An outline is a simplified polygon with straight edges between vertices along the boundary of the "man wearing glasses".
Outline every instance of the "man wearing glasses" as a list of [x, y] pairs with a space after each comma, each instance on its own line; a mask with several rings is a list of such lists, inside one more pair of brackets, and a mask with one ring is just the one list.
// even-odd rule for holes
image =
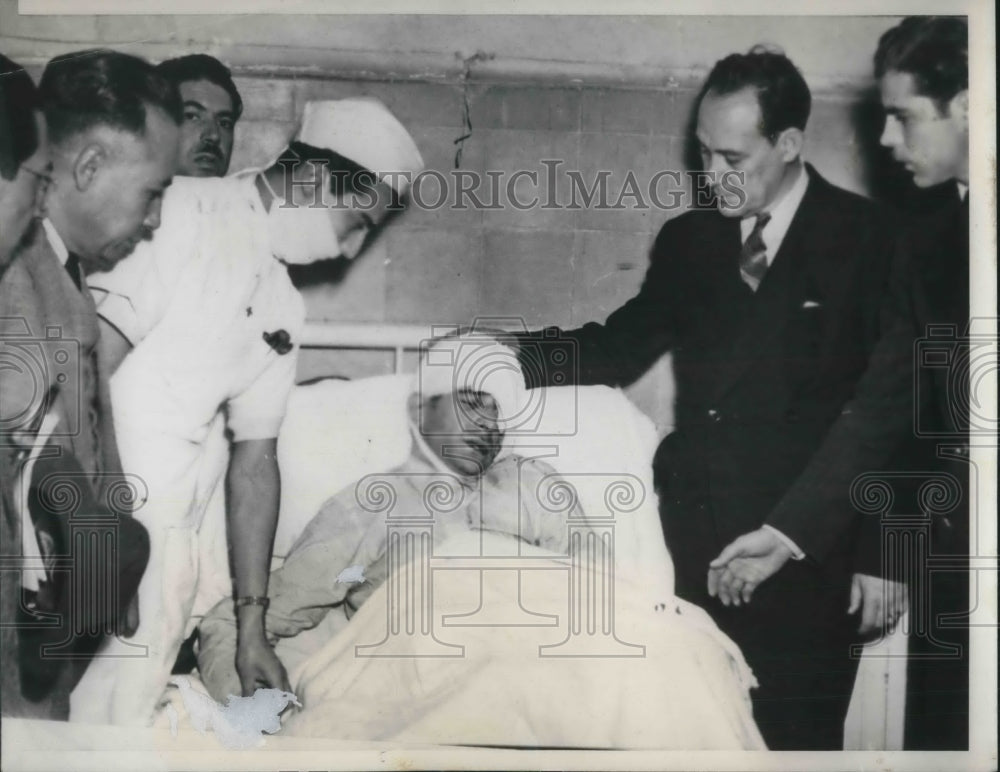
[[[180, 107], [173, 89], [141, 59], [106, 51], [91, 51], [50, 61], [37, 93], [24, 70], [2, 59], [0, 102], [0, 198], [3, 277], [0, 281], [0, 471], [4, 483], [3, 555], [20, 560], [19, 582], [4, 574], [3, 713], [63, 720], [68, 716], [69, 694], [105, 634], [130, 635], [137, 623], [132, 599], [149, 554], [146, 533], [122, 504], [125, 485], [113, 439], [106, 375], [97, 361], [98, 329], [93, 300], [84, 280], [84, 274], [113, 265], [159, 225], [160, 197], [172, 178]], [[87, 591], [94, 586], [111, 590], [111, 603]], [[44, 213], [44, 218], [33, 227], [30, 219]], [[93, 547], [96, 539], [108, 549]]]

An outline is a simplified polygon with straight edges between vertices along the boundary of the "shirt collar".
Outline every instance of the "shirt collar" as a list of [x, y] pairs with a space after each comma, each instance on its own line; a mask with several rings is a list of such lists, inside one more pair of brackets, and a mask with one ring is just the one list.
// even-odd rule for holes
[[69, 258], [69, 251], [61, 237], [52, 223], [48, 218], [44, 218], [42, 223], [48, 242], [61, 265], [65, 266]]
[[968, 194], [969, 186], [961, 182], [956, 181], [960, 199], [963, 203], [965, 201]]
[[[768, 265], [772, 263], [776, 254], [780, 247], [808, 187], [809, 177], [803, 164], [799, 161], [798, 168], [798, 175], [790, 189], [766, 211], [771, 215], [771, 219], [762, 231], [762, 237], [765, 245]], [[741, 219], [741, 233], [743, 242], [748, 238], [755, 224], [756, 216]]]

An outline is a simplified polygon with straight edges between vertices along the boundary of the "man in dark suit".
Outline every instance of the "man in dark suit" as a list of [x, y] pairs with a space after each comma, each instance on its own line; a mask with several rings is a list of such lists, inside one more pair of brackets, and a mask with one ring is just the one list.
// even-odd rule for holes
[[[624, 385], [634, 380], [665, 351], [672, 351], [677, 385], [676, 430], [663, 441], [653, 461], [665, 535], [675, 561], [677, 594], [708, 609], [722, 629], [738, 642], [761, 684], [753, 693], [754, 715], [771, 749], [836, 749], [842, 747], [843, 726], [857, 665], [848, 652], [858, 624], [848, 616], [857, 517], [817, 523], [807, 510], [771, 523], [771, 514], [801, 472], [852, 394], [878, 336], [880, 299], [885, 287], [893, 244], [891, 224], [872, 202], [832, 186], [800, 158], [811, 95], [800, 73], [784, 55], [757, 49], [719, 61], [706, 80], [698, 104], [697, 136], [705, 169], [712, 175], [718, 208], [689, 212], [668, 222], [655, 240], [649, 270], [639, 294], [600, 325], [593, 323], [567, 333], [552, 330], [521, 336], [521, 355], [531, 386], [570, 382]], [[740, 539], [741, 556], [709, 566], [724, 549]], [[770, 578], [759, 585], [744, 571], [766, 566]]]
[[[970, 412], [970, 382], [969, 163], [968, 29], [966, 20], [959, 17], [909, 17], [882, 36], [874, 59], [886, 120], [881, 142], [909, 172], [918, 188], [948, 192], [935, 211], [924, 214], [907, 229], [905, 259], [897, 268], [921, 340], [909, 372], [918, 379], [918, 424], [891, 467], [918, 481], [931, 475], [951, 491], [946, 502], [919, 500], [916, 490], [903, 493], [927, 523], [916, 527], [930, 536], [926, 553], [911, 553], [911, 616], [904, 748], [924, 750], [968, 749], [969, 679], [968, 645], [970, 513], [977, 488], [970, 486], [969, 427], [978, 423]], [[987, 343], [996, 341], [996, 328], [985, 330]]]
[[[91, 51], [56, 58], [47, 65], [39, 90], [47, 128], [52, 180], [45, 202], [46, 217], [33, 229], [0, 283], [0, 331], [9, 349], [23, 351], [35, 368], [0, 368], [0, 386], [4, 399], [2, 425], [5, 438], [14, 438], [2, 460], [11, 477], [22, 474], [23, 454], [17, 444], [41, 445], [36, 419], [45, 414], [58, 419], [32, 475], [26, 496], [42, 556], [56, 566], [71, 558], [72, 565], [53, 569], [40, 584], [36, 600], [62, 620], [50, 637], [38, 635], [38, 626], [19, 629], [22, 696], [44, 707], [30, 714], [67, 719], [70, 692], [105, 633], [131, 634], [136, 625], [134, 595], [148, 558], [149, 544], [145, 529], [131, 517], [112, 430], [107, 379], [97, 362], [98, 327], [95, 306], [82, 274], [109, 267], [130, 252], [147, 231], [159, 226], [160, 198], [174, 173], [180, 106], [176, 90], [141, 59], [107, 51]], [[111, 538], [109, 552], [94, 554], [78, 546], [81, 541], [89, 545]], [[91, 587], [108, 588], [114, 596], [102, 600], [88, 592]], [[39, 649], [50, 645], [58, 657]], [[18, 665], [5, 659], [3, 669]]]

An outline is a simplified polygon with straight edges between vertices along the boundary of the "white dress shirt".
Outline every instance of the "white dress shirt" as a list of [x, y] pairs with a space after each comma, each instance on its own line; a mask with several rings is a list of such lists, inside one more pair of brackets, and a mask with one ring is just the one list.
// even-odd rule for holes
[[[799, 161], [797, 176], [791, 188], [779, 199], [763, 210], [771, 215], [771, 219], [761, 232], [766, 251], [767, 265], [771, 266], [799, 206], [805, 195], [809, 179], [803, 164]], [[753, 215], [740, 220], [741, 239], [744, 243], [752, 231], [758, 215]]]
[[50, 246], [55, 254], [60, 264], [65, 266], [69, 258], [69, 251], [55, 227], [47, 217], [42, 220], [43, 228]]

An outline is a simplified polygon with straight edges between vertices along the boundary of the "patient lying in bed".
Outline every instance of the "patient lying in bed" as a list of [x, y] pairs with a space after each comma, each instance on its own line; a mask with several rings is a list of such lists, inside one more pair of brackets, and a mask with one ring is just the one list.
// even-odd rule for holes
[[[753, 678], [740, 652], [702, 610], [673, 597], [671, 564], [653, 502], [644, 493], [654, 432], [647, 438], [622, 394], [602, 387], [552, 397], [545, 409], [571, 403], [574, 429], [562, 442], [545, 433], [517, 439], [516, 423], [527, 398], [519, 372], [484, 363], [490, 343], [466, 350], [445, 339], [425, 353], [407, 403], [412, 446], [409, 458], [390, 473], [369, 475], [323, 504], [271, 578], [267, 633], [289, 671], [291, 686], [305, 708], [287, 717], [281, 734], [349, 740], [431, 744], [578, 748], [763, 749], [748, 701]], [[220, 601], [202, 622], [198, 669], [211, 695], [221, 702], [240, 688], [234, 665], [237, 635], [231, 601]], [[603, 441], [578, 443], [596, 422], [604, 427]], [[530, 457], [547, 443], [559, 447], [549, 463]], [[310, 639], [291, 657], [281, 644]], [[620, 496], [622, 481], [631, 482], [633, 498]], [[461, 351], [474, 351], [479, 365], [472, 367]], [[495, 346], [496, 361], [514, 361]]]
[[[543, 508], [536, 495], [545, 479], [555, 475], [555, 470], [543, 461], [515, 456], [504, 446], [504, 426], [520, 412], [525, 400], [519, 374], [510, 370], [495, 369], [483, 380], [475, 377], [474, 366], [466, 373], [454, 366], [464, 344], [447, 338], [432, 347], [417, 377], [408, 401], [413, 445], [409, 460], [380, 478], [392, 487], [395, 514], [418, 515], [432, 508], [434, 552], [438, 554], [451, 537], [472, 530], [500, 534], [560, 555], [569, 551], [565, 516]], [[327, 501], [307, 526], [279, 569], [272, 573], [269, 585], [270, 604], [266, 616], [267, 635], [272, 644], [316, 627], [334, 609], [349, 618], [387, 578], [388, 521], [384, 513], [374, 514], [361, 485], [347, 489]], [[199, 672], [212, 697], [221, 702], [241, 689], [235, 666], [237, 635], [234, 610], [229, 600], [218, 603], [200, 624]], [[492, 353], [480, 343], [465, 349], [465, 354], [481, 361]], [[432, 361], [443, 354], [452, 363], [436, 367]], [[460, 385], [456, 379], [465, 376], [479, 388]], [[493, 343], [493, 354], [503, 357], [501, 345]], [[570, 512], [575, 518], [583, 517], [578, 504]], [[260, 686], [282, 687], [280, 683]]]

